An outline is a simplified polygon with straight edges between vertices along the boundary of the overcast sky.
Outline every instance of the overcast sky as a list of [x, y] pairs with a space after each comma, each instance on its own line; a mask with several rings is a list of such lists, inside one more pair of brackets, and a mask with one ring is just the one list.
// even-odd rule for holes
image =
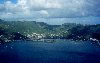
[[[52, 19], [56, 18], [54, 19], [59, 18], [77, 18], [92, 17], [96, 17], [100, 16], [100, 0], [7, 0], [4, 4], [4, 0], [0, 0], [0, 18], [11, 19], [32, 19], [47, 18], [54, 18]], [[95, 19], [96, 21], [98, 20], [96, 19]]]

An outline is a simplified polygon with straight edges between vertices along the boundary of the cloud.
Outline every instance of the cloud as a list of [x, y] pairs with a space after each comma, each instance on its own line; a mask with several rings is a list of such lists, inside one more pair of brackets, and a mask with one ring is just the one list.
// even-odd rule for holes
[[[46, 9], [57, 8], [61, 8], [61, 4], [59, 2], [55, 0], [54, 1], [48, 0], [26, 0], [26, 3], [31, 9], [35, 10], [39, 10], [43, 9], [41, 10]], [[24, 0], [24, 1], [25, 1], [25, 0]]]
[[100, 10], [99, 5], [100, 5], [99, 1], [100, 3], [100, 0], [95, 0], [97, 1], [93, 0], [18, 0], [17, 3], [13, 3], [10, 1], [5, 2], [5, 6], [4, 8], [4, 4], [0, 4], [0, 18], [13, 18], [11, 17], [16, 18], [67, 18], [78, 17], [93, 16], [99, 16]]

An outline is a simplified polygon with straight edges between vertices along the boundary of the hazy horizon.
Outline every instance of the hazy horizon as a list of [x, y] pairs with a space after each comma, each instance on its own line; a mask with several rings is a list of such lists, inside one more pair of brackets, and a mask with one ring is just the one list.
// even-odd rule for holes
[[41, 18], [27, 19], [4, 19], [2, 20], [9, 21], [31, 21], [42, 22], [52, 25], [61, 25], [65, 23], [70, 23], [83, 24], [88, 24], [92, 25], [96, 24], [100, 24], [100, 20], [99, 22], [100, 18], [98, 17], [83, 17], [81, 18]]

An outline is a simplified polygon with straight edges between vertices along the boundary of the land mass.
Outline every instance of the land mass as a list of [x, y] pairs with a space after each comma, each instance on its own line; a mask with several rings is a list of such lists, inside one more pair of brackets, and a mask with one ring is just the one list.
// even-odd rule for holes
[[0, 19], [0, 43], [10, 42], [16, 40], [32, 40], [47, 39], [64, 39], [79, 40], [85, 41], [89, 40], [96, 41], [100, 41], [100, 24], [92, 25], [85, 25], [73, 23], [65, 23], [61, 25], [50, 25], [43, 22], [29, 21], [5, 21]]

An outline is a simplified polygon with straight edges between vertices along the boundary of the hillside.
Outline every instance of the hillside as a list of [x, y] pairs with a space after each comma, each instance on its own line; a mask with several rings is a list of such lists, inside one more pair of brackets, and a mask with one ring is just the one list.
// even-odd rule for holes
[[0, 20], [0, 42], [7, 42], [15, 40], [24, 40], [29, 39], [27, 40], [40, 39], [65, 39], [80, 40], [93, 40], [100, 41], [100, 27], [99, 23], [98, 25], [86, 25], [71, 23], [66, 23], [62, 25], [49, 25], [45, 23], [41, 22], [29, 21], [6, 21]]

